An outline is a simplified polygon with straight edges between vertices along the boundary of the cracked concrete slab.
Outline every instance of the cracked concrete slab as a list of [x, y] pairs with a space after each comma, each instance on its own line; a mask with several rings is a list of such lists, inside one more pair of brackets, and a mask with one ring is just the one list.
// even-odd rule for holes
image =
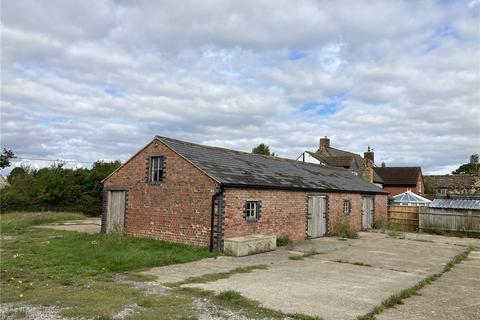
[[393, 309], [389, 309], [376, 317], [380, 320], [401, 320], [405, 319], [420, 320], [432, 319], [439, 320], [448, 320], [452, 319], [463, 320], [480, 319], [480, 251], [472, 251], [467, 259], [461, 263], [456, 265], [451, 271], [446, 273], [430, 285], [423, 288], [420, 296], [415, 296], [405, 300], [403, 305], [400, 305]]

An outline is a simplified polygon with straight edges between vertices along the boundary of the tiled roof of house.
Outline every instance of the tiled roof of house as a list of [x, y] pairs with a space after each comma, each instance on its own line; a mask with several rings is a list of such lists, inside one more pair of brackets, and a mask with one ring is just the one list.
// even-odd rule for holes
[[221, 148], [205, 146], [158, 136], [156, 137], [177, 153], [189, 161], [217, 181], [225, 185], [244, 187], [259, 187], [277, 189], [291, 189], [312, 190], [338, 192], [379, 193], [386, 193], [383, 190], [344, 169], [338, 168], [333, 168], [316, 164], [306, 163], [288, 159], [258, 155]]
[[[357, 171], [361, 175], [363, 175], [366, 167], [365, 159], [363, 159], [360, 155], [346, 151], [330, 147], [326, 148], [320, 149], [315, 152], [316, 153], [306, 151], [318, 160], [330, 166], [337, 167], [346, 168], [351, 169]], [[374, 171], [373, 174], [373, 182], [378, 183], [383, 183], [383, 179]]]
[[418, 176], [421, 172], [421, 167], [375, 167], [374, 170], [382, 179], [385, 185], [397, 185], [414, 186], [417, 184]]
[[432, 187], [436, 189], [442, 188], [451, 189], [459, 189], [457, 190], [468, 189], [475, 187], [480, 188], [480, 177], [469, 175], [428, 175], [424, 177], [425, 183]]

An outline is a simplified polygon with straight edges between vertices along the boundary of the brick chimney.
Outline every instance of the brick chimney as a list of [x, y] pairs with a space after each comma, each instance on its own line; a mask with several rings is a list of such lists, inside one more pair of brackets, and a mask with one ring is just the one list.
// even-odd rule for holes
[[374, 154], [373, 150], [369, 145], [368, 148], [367, 152], [364, 152], [364, 159], [366, 160], [368, 160], [372, 163], [370, 164], [374, 164]]
[[326, 135], [324, 138], [320, 138], [320, 150], [324, 150], [330, 147], [330, 140]]

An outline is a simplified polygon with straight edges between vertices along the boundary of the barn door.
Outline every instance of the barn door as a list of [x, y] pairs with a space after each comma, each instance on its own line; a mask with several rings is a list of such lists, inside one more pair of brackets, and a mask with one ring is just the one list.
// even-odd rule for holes
[[362, 228], [365, 229], [371, 229], [373, 226], [373, 198], [371, 197], [363, 197], [362, 202]]
[[312, 238], [320, 237], [326, 234], [327, 230], [327, 215], [326, 208], [327, 210], [326, 201], [326, 197], [322, 196], [309, 196], [308, 201], [307, 230], [308, 236]]
[[107, 233], [123, 233], [124, 225], [125, 210], [125, 206], [126, 192], [124, 191], [109, 191], [108, 199], [107, 218]]

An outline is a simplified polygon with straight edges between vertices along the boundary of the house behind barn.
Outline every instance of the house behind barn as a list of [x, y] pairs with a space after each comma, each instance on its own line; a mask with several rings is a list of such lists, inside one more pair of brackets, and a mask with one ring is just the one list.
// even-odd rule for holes
[[377, 219], [386, 220], [388, 193], [347, 170], [274, 157], [258, 155], [226, 149], [196, 144], [158, 136], [104, 180], [104, 203], [102, 219], [102, 232], [120, 231], [133, 236], [154, 238], [172, 242], [183, 243], [221, 249], [224, 239], [253, 235], [272, 235], [297, 240], [324, 236], [338, 222], [346, 220], [356, 229], [369, 229]]

